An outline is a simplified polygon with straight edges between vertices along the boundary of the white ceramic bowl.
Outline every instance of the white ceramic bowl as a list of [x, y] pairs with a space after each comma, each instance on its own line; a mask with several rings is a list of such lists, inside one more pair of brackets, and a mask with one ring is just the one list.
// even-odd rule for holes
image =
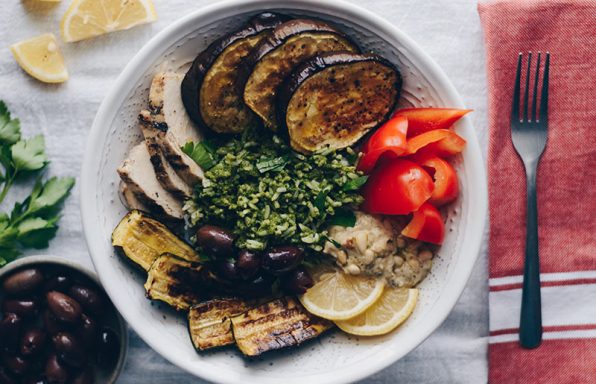
[[467, 117], [457, 124], [457, 130], [469, 143], [456, 165], [459, 175], [462, 193], [460, 198], [449, 210], [447, 220], [447, 236], [428, 278], [422, 283], [419, 303], [413, 315], [400, 329], [386, 336], [373, 338], [357, 338], [334, 332], [296, 349], [269, 354], [257, 359], [245, 360], [234, 348], [199, 354], [194, 351], [187, 334], [185, 319], [148, 302], [142, 287], [143, 277], [137, 274], [114, 253], [110, 243], [110, 233], [126, 211], [119, 201], [116, 169], [132, 146], [140, 140], [136, 119], [139, 110], [147, 105], [148, 89], [152, 76], [159, 70], [180, 68], [216, 38], [239, 27], [248, 17], [260, 11], [271, 10], [296, 16], [316, 17], [333, 23], [355, 38], [364, 49], [376, 51], [398, 65], [404, 77], [403, 106], [464, 107], [458, 94], [439, 67], [407, 36], [387, 21], [360, 7], [340, 1], [301, 0], [289, 1], [260, 0], [251, 2], [235, 0], [218, 3], [185, 16], [154, 37], [129, 63], [100, 107], [90, 134], [82, 172], [82, 213], [85, 234], [95, 267], [106, 290], [121, 313], [140, 336], [159, 353], [178, 366], [196, 375], [216, 382], [235, 383], [340, 383], [361, 379], [393, 363], [412, 350], [439, 326], [454, 306], [468, 279], [479, 250], [487, 210], [486, 181], [481, 153], [472, 127]]

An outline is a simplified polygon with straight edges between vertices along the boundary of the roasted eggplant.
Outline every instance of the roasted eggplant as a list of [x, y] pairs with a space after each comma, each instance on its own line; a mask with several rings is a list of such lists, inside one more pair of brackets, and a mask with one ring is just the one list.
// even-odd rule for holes
[[196, 350], [201, 351], [212, 348], [229, 345], [234, 343], [234, 337], [232, 333], [230, 317], [236, 316], [248, 310], [257, 304], [253, 301], [249, 301], [236, 298], [224, 298], [220, 299], [214, 299], [192, 306], [188, 314], [188, 324], [191, 340]]
[[285, 297], [260, 305], [238, 316], [231, 318], [233, 334], [237, 345], [241, 352], [247, 356], [256, 356], [268, 351], [299, 345], [303, 342], [316, 337], [332, 327], [333, 323], [327, 320], [319, 318], [307, 312], [295, 298]]
[[167, 253], [158, 257], [150, 267], [145, 285], [146, 294], [149, 299], [162, 301], [179, 311], [186, 311], [193, 305], [200, 303], [204, 298], [206, 293], [205, 284], [205, 272], [202, 265], [182, 259], [172, 254]]
[[147, 271], [158, 257], [164, 253], [171, 253], [176, 255], [182, 259], [193, 262], [199, 262], [199, 255], [187, 244], [170, 231], [166, 226], [143, 213], [137, 210], [133, 210], [126, 215], [120, 222], [114, 230], [112, 234], [112, 245], [123, 253], [127, 258]]
[[243, 75], [246, 79], [244, 91], [244, 101], [263, 121], [266, 126], [275, 131], [278, 127], [276, 119], [276, 109], [275, 100], [278, 87], [297, 64], [318, 54], [334, 51], [340, 51], [359, 52], [358, 47], [336, 29], [325, 23], [319, 21], [304, 19], [296, 19], [284, 23], [277, 26], [270, 35], [263, 39], [246, 58], [243, 68]]
[[395, 66], [382, 57], [372, 54], [356, 54], [344, 52], [319, 55], [299, 65], [279, 89], [278, 106], [278, 121], [288, 132], [292, 148], [303, 153], [310, 153], [326, 147], [337, 149], [352, 145], [372, 129], [383, 123], [393, 111], [398, 100], [402, 83], [401, 75]]
[[186, 110], [193, 121], [200, 126], [211, 130], [217, 133], [237, 133], [257, 123], [257, 118], [245, 105], [242, 99], [243, 85], [238, 81], [239, 73], [238, 68], [244, 57], [248, 55], [255, 45], [265, 37], [271, 29], [283, 21], [285, 17], [271, 13], [263, 13], [254, 17], [241, 29], [214, 42], [195, 59], [184, 79], [181, 87], [182, 97]]

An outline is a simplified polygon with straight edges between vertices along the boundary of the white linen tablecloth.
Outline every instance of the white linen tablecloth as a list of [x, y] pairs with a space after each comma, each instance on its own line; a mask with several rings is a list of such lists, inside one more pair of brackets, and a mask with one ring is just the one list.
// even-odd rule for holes
[[[45, 85], [27, 76], [17, 65], [9, 51], [9, 44], [47, 32], [59, 35], [59, 22], [69, 2], [47, 3], [40, 8], [36, 0], [4, 1], [0, 18], [0, 98], [6, 101], [14, 115], [20, 118], [25, 135], [43, 133], [46, 139], [47, 151], [52, 162], [48, 172], [53, 175], [79, 175], [88, 132], [100, 103], [125, 65], [150, 38], [180, 17], [215, 0], [154, 0], [159, 19], [156, 23], [74, 44], [60, 44], [70, 72], [70, 80], [63, 85]], [[349, 0], [388, 19], [413, 38], [444, 70], [462, 96], [467, 107], [476, 110], [471, 116], [485, 155], [487, 133], [485, 61], [479, 19], [476, 9], [476, 0]], [[483, 249], [467, 287], [453, 311], [441, 327], [415, 350], [392, 366], [364, 381], [368, 383], [481, 383], [487, 380], [487, 343], [488, 325], [487, 252]], [[128, 384], [174, 383], [181, 384], [202, 382], [167, 362], [154, 352], [132, 331], [129, 355], [119, 383]], [[81, 227], [79, 208], [79, 185], [66, 203], [59, 233], [48, 249], [41, 252], [72, 258], [91, 266]], [[7, 209], [12, 202], [9, 198], [1, 208]]]

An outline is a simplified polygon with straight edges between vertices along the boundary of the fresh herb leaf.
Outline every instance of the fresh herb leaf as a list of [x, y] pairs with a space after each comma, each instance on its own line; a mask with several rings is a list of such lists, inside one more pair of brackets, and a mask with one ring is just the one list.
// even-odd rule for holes
[[324, 236], [324, 240], [329, 242], [335, 246], [336, 248], [340, 249], [342, 248], [341, 244], [333, 239], [328, 237], [329, 236]]
[[353, 179], [347, 181], [342, 187], [343, 191], [356, 191], [360, 189], [366, 182], [368, 180], [368, 176], [364, 175], [365, 176], [360, 176]]
[[45, 145], [44, 138], [41, 134], [31, 139], [19, 141], [10, 147], [15, 170], [20, 171], [34, 171], [39, 170], [47, 164], [48, 160], [45, 151]]
[[215, 152], [209, 143], [205, 141], [196, 143], [189, 141], [181, 148], [183, 152], [193, 159], [199, 166], [205, 170], [208, 170], [216, 164]]
[[289, 161], [289, 156], [285, 155], [287, 156], [282, 156], [274, 158], [268, 158], [261, 160], [257, 162], [256, 166], [258, 170], [261, 174], [272, 171], [279, 171], [283, 169]]
[[313, 204], [319, 211], [322, 215], [325, 211], [326, 201], [326, 198], [329, 192], [329, 190], [321, 190], [317, 195], [315, 199]]
[[60, 217], [56, 216], [47, 220], [39, 217], [33, 217], [21, 222], [18, 227], [18, 240], [23, 246], [37, 249], [46, 248], [49, 244], [50, 239], [54, 238], [58, 229], [56, 224]]
[[56, 209], [59, 204], [68, 196], [75, 183], [75, 179], [71, 177], [60, 178], [54, 177], [46, 182], [42, 187], [36, 186], [33, 191], [27, 212], [29, 214], [52, 211]]
[[21, 255], [21, 252], [17, 249], [12, 246], [6, 248], [0, 247], [0, 267], [4, 266], [6, 264], [11, 261], [12, 261]]
[[356, 223], [356, 217], [353, 211], [349, 210], [337, 210], [334, 216], [331, 217], [328, 221], [328, 225], [333, 225], [347, 227], [353, 227]]
[[0, 143], [5, 144], [11, 145], [19, 141], [21, 137], [20, 127], [20, 123], [19, 119], [11, 119], [11, 115], [4, 101], [0, 101]]

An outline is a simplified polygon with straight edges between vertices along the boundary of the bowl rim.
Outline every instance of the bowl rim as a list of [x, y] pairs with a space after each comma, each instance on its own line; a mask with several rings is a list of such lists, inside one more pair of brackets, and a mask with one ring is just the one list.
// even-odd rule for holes
[[[5, 276], [19, 269], [29, 266], [43, 264], [52, 264], [69, 268], [81, 273], [98, 285], [101, 289], [105, 290], [96, 272], [92, 270], [80, 263], [63, 257], [51, 255], [32, 255], [23, 257], [11, 262], [0, 269], [0, 281]], [[120, 352], [118, 360], [114, 369], [107, 380], [106, 384], [115, 384], [124, 367], [129, 347], [129, 336], [127, 324], [113, 303], [118, 323], [120, 335]]]
[[[337, 11], [355, 23], [365, 23], [400, 41], [403, 46], [421, 61], [420, 66], [431, 82], [441, 84], [443, 93], [450, 99], [455, 101], [455, 108], [465, 108], [461, 97], [443, 71], [411, 38], [387, 20], [360, 6], [340, 0], [253, 0], [249, 2], [241, 0], [226, 0], [200, 8], [177, 20], [152, 37], [126, 66], [113, 85], [101, 104], [88, 137], [81, 178], [81, 212], [84, 232], [90, 254], [101, 281], [107, 284], [103, 287], [111, 297], [108, 275], [100, 273], [109, 269], [108, 257], [98, 251], [104, 247], [96, 234], [101, 233], [95, 191], [95, 184], [101, 160], [101, 149], [105, 143], [105, 125], [111, 122], [107, 120], [112, 110], [118, 110], [124, 98], [121, 91], [136, 74], [138, 67], [157, 58], [154, 52], [159, 51], [160, 47], [172, 43], [173, 37], [190, 28], [194, 20], [211, 15], [222, 16], [232, 12], [239, 13], [275, 9], [310, 10], [331, 15]], [[434, 319], [421, 326], [413, 340], [409, 340], [406, 347], [399, 350], [387, 349], [381, 354], [370, 355], [363, 359], [367, 362], [353, 369], [337, 369], [301, 376], [301, 380], [313, 379], [320, 383], [339, 383], [355, 381], [373, 374], [392, 364], [414, 349], [436, 330], [450, 313], [463, 291], [479, 254], [488, 210], [486, 177], [483, 159], [478, 141], [468, 117], [461, 120], [474, 139], [467, 142], [466, 157], [478, 161], [466, 162], [466, 174], [470, 174], [478, 183], [474, 198], [467, 202], [468, 214], [467, 220], [475, 222], [474, 226], [468, 225], [467, 229], [471, 234], [460, 250], [464, 257], [460, 269], [443, 283], [455, 293], [444, 296], [433, 308], [435, 315]], [[229, 370], [209, 369], [200, 364], [192, 366], [183, 358], [169, 353], [167, 347], [157, 342], [154, 338], [146, 337], [143, 325], [131, 321], [130, 325], [149, 346], [162, 356], [174, 364], [192, 374], [215, 382], [228, 383], [252, 382], [251, 379]], [[113, 301], [125, 319], [133, 319], [133, 314], [123, 303]], [[259, 383], [276, 382], [259, 375]], [[289, 379], [288, 383], [296, 381]]]

